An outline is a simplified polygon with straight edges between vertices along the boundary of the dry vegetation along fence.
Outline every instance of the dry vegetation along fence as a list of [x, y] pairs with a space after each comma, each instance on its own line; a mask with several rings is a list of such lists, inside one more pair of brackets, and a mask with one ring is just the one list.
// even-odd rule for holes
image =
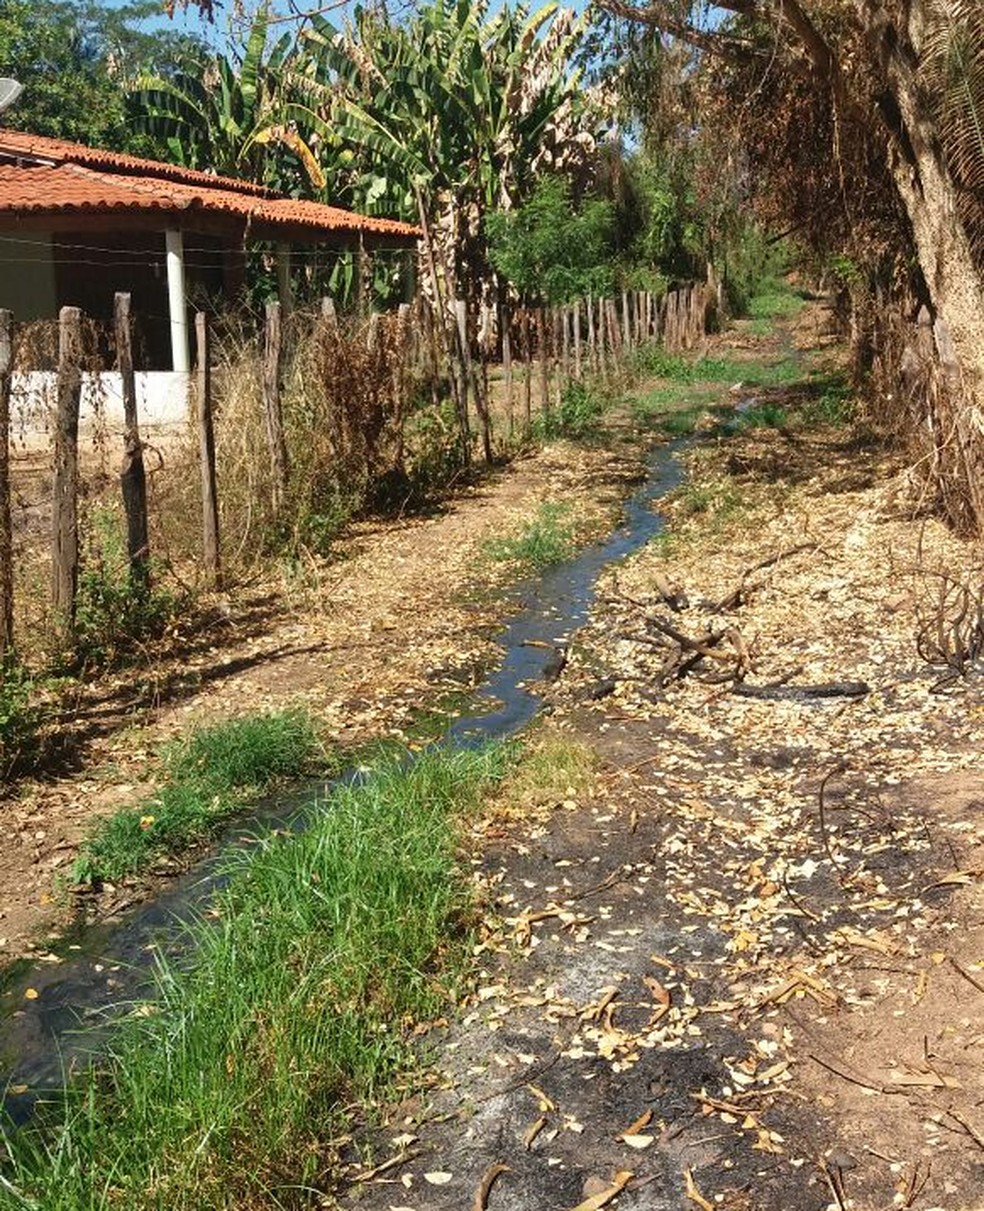
[[[707, 300], [699, 287], [657, 298], [641, 291], [549, 309], [502, 307], [491, 323], [495, 342], [479, 335], [461, 303], [452, 304], [445, 324], [423, 297], [388, 314], [340, 318], [329, 299], [317, 311], [282, 314], [279, 304], [268, 304], [262, 336], [230, 319], [195, 318], [196, 365], [187, 420], [157, 429], [138, 414], [137, 324], [127, 295], [116, 296], [113, 328], [107, 331], [71, 307], [63, 308], [57, 323], [17, 325], [11, 312], [0, 312], [0, 652], [8, 665], [15, 647], [22, 659], [77, 668], [115, 658], [120, 650], [158, 632], [190, 592], [243, 577], [264, 553], [285, 551], [298, 558], [324, 553], [343, 519], [365, 506], [404, 507], [467, 471], [477, 439], [487, 459], [562, 407], [567, 389], [591, 376], [612, 376], [636, 346], [661, 338], [669, 349], [690, 348], [703, 332]], [[19, 398], [27, 372], [47, 371], [44, 404], [28, 417]], [[123, 415], [115, 427], [99, 400], [110, 370]]]

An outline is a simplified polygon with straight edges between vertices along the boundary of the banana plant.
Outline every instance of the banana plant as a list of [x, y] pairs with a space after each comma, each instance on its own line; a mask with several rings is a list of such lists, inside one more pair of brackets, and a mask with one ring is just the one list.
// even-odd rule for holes
[[485, 253], [483, 219], [489, 209], [512, 206], [527, 197], [540, 170], [576, 172], [586, 164], [598, 135], [599, 119], [572, 63], [585, 35], [586, 20], [550, 3], [531, 14], [524, 6], [491, 10], [490, 0], [429, 0], [406, 25], [397, 25], [375, 11], [359, 11], [352, 29], [343, 32], [322, 17], [314, 19], [304, 36], [308, 59], [299, 87], [305, 98], [288, 109], [297, 122], [318, 132], [322, 147], [339, 138], [360, 156], [365, 176], [383, 184], [364, 197], [365, 205], [416, 219], [419, 198], [424, 204], [454, 292], [474, 299], [492, 276]]
[[220, 53], [204, 60], [188, 60], [172, 78], [147, 75], [136, 78], [128, 96], [139, 127], [165, 140], [173, 161], [186, 166], [251, 180], [286, 191], [308, 193], [325, 189], [327, 176], [306, 135], [287, 115], [289, 63], [294, 51], [293, 37], [286, 32], [267, 50], [270, 14], [263, 7], [254, 18], [245, 47], [230, 58]]

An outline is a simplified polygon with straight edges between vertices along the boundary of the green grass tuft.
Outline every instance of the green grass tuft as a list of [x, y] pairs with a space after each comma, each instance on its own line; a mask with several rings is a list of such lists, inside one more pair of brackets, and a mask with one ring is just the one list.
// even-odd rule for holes
[[176, 966], [160, 959], [155, 997], [119, 1025], [113, 1054], [101, 1069], [76, 1077], [64, 1099], [7, 1139], [6, 1197], [21, 1191], [22, 1205], [50, 1211], [164, 1211], [224, 1211], [247, 1206], [308, 1207], [329, 1187], [334, 1154], [330, 1141], [346, 1130], [346, 1105], [381, 1094], [412, 1052], [412, 1025], [441, 1013], [471, 954], [472, 885], [457, 856], [459, 821], [508, 770], [512, 750], [496, 745], [476, 751], [431, 750], [409, 767], [389, 765], [331, 793], [302, 835], [271, 835], [248, 853], [230, 858], [227, 886], [217, 895], [209, 919], [189, 926], [192, 960]]
[[595, 436], [599, 432], [600, 421], [606, 407], [606, 402], [597, 385], [572, 380], [563, 390], [559, 406], [538, 414], [534, 420], [532, 430], [533, 436], [543, 440], [567, 438], [577, 441], [583, 441]]
[[749, 302], [747, 310], [749, 318], [755, 321], [793, 318], [801, 311], [804, 304], [803, 297], [793, 292], [782, 283], [777, 283], [773, 287], [755, 295]]
[[564, 561], [573, 555], [575, 547], [575, 530], [573, 524], [566, 520], [571, 514], [571, 505], [555, 502], [541, 504], [536, 516], [524, 526], [519, 536], [512, 538], [498, 538], [487, 541], [482, 548], [486, 556], [496, 562], [515, 562], [525, 571], [534, 572]]
[[195, 782], [224, 791], [259, 787], [273, 778], [301, 774], [320, 745], [310, 716], [297, 709], [282, 712], [244, 717], [197, 730], [186, 740], [173, 748], [164, 759], [170, 778], [183, 782]]
[[681, 355], [667, 353], [656, 345], [640, 351], [639, 364], [640, 371], [680, 384], [723, 383], [731, 384], [740, 383], [751, 386], [769, 386], [790, 384], [803, 377], [803, 373], [793, 357], [785, 357], [763, 361], [747, 361], [731, 358], [702, 358], [691, 360]]
[[164, 754], [164, 764], [168, 779], [158, 793], [100, 820], [81, 845], [71, 873], [75, 883], [115, 882], [146, 869], [158, 860], [213, 835], [249, 793], [260, 793], [281, 777], [298, 777], [311, 772], [317, 755], [326, 760], [311, 720], [303, 712], [291, 710], [236, 719], [199, 730]]

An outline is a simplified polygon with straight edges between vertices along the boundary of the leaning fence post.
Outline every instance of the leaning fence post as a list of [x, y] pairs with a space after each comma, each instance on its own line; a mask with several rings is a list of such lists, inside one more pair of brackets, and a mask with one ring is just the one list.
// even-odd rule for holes
[[273, 509], [275, 514], [279, 513], [285, 499], [289, 470], [288, 458], [284, 433], [281, 400], [282, 342], [281, 309], [279, 303], [271, 301], [266, 304], [266, 317], [263, 370], [263, 399], [267, 438], [273, 476]]
[[124, 413], [124, 455], [120, 478], [121, 489], [127, 525], [127, 545], [131, 586], [138, 591], [146, 590], [149, 583], [149, 543], [146, 481], [140, 437], [132, 349], [131, 314], [131, 297], [129, 293], [117, 292], [114, 298], [114, 322], [117, 360], [121, 381], [121, 390]]
[[55, 632], [61, 640], [68, 641], [73, 637], [79, 559], [77, 499], [78, 479], [78, 431], [82, 379], [81, 364], [81, 313], [78, 307], [61, 308], [59, 320], [59, 357], [57, 377], [57, 404], [54, 451], [51, 602]]
[[3, 659], [14, 647], [13, 617], [13, 570], [9, 448], [11, 380], [13, 367], [13, 313], [6, 309], [0, 309], [0, 682], [4, 671]]
[[321, 299], [321, 316], [322, 320], [326, 326], [333, 334], [337, 333], [338, 325], [338, 321], [336, 308], [333, 298], [326, 296]]
[[221, 587], [220, 543], [214, 430], [212, 409], [209, 341], [207, 318], [204, 312], [197, 312], [195, 322], [197, 357], [197, 412], [202, 490], [203, 524], [203, 561], [207, 577], [214, 588]]

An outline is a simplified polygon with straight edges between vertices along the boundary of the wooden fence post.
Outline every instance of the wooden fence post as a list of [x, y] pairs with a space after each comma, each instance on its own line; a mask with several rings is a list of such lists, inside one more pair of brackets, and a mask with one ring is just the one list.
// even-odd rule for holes
[[573, 304], [572, 309], [573, 340], [574, 358], [574, 374], [579, 381], [582, 377], [582, 357], [581, 334], [581, 309], [580, 300], [576, 299]]
[[472, 362], [467, 330], [467, 302], [462, 299], [455, 299], [454, 303], [460, 362], [462, 390], [462, 398], [467, 402], [468, 388], [470, 383], [480, 424], [484, 456], [487, 464], [491, 465], [493, 458], [491, 439], [491, 425], [487, 399], [484, 394], [483, 385], [480, 381], [480, 371]]
[[561, 356], [561, 323], [563, 311], [562, 307], [556, 306], [549, 311], [550, 320], [551, 372], [555, 400], [558, 408], [562, 405], [563, 387], [563, 370]]
[[395, 317], [390, 317], [390, 323], [396, 326], [396, 337], [385, 346], [394, 351], [393, 362], [393, 420], [396, 431], [396, 449], [394, 453], [394, 467], [402, 473], [405, 468], [405, 436], [407, 367], [411, 365], [414, 357], [415, 334], [411, 319], [411, 308], [409, 303], [400, 303]]
[[631, 319], [630, 296], [628, 290], [623, 290], [622, 297], [622, 314], [624, 334], [623, 341], [626, 353], [630, 352], [632, 348], [632, 330]]
[[336, 308], [333, 298], [326, 296], [321, 299], [321, 317], [323, 322], [333, 334], [337, 334], [338, 328], [338, 321]]
[[120, 477], [120, 483], [127, 525], [127, 546], [131, 587], [138, 592], [145, 592], [149, 585], [149, 540], [146, 480], [140, 437], [132, 350], [131, 297], [129, 293], [117, 292], [114, 298], [114, 329], [124, 415], [124, 454]]
[[613, 363], [617, 364], [618, 358], [622, 351], [623, 340], [618, 317], [618, 301], [615, 297], [608, 301], [608, 317], [611, 342], [611, 348]]
[[524, 305], [521, 312], [521, 331], [522, 353], [524, 364], [524, 383], [523, 388], [524, 420], [525, 428], [528, 432], [532, 424], [532, 354], [530, 328], [529, 308]]
[[511, 330], [512, 314], [508, 299], [503, 298], [500, 305], [500, 317], [502, 348], [502, 358], [505, 399], [509, 433], [511, 438], [514, 432], [514, 393], [512, 347]]
[[594, 317], [594, 306], [592, 294], [588, 293], [586, 301], [587, 319], [587, 341], [589, 366], [596, 372], [600, 372], [600, 364], [597, 356], [596, 335]]
[[215, 445], [212, 406], [209, 337], [205, 312], [197, 312], [195, 322], [197, 361], [197, 422], [198, 426], [203, 516], [203, 561], [208, 579], [216, 589], [221, 587], [221, 569]]
[[78, 430], [82, 379], [81, 364], [81, 313], [78, 307], [62, 307], [59, 319], [59, 357], [57, 379], [57, 404], [54, 450], [51, 604], [55, 632], [62, 641], [70, 641], [73, 636], [79, 561], [77, 499], [78, 479]]
[[273, 489], [272, 493], [274, 514], [278, 514], [285, 500], [289, 471], [288, 457], [283, 427], [281, 395], [282, 344], [281, 308], [277, 302], [267, 302], [264, 348], [263, 375], [263, 399], [267, 438], [271, 461], [273, 480]]
[[541, 306], [538, 310], [537, 317], [538, 354], [540, 385], [541, 409], [546, 415], [550, 409], [549, 388], [548, 345], [547, 330], [547, 309]]
[[13, 612], [13, 564], [10, 495], [10, 453], [9, 449], [11, 380], [13, 368], [13, 316], [11, 311], [0, 308], [0, 683], [5, 670], [5, 659], [14, 647]]

